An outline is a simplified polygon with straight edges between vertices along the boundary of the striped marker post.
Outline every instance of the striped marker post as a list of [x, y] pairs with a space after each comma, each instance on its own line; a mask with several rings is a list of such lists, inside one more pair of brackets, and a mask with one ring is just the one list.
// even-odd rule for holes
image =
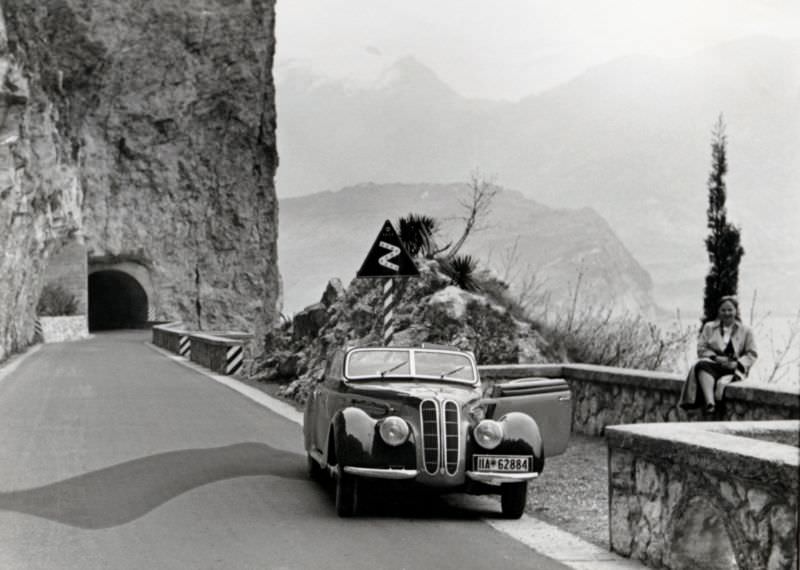
[[41, 322], [37, 317], [34, 322], [34, 338], [39, 341], [43, 340], [43, 331]]
[[226, 355], [226, 366], [225, 373], [228, 375], [232, 375], [239, 371], [243, 364], [244, 355], [243, 354], [243, 345], [235, 345], [228, 348]]
[[383, 329], [382, 336], [384, 345], [388, 347], [394, 332], [393, 320], [394, 298], [394, 278], [389, 278], [384, 282], [383, 293]]
[[191, 340], [188, 336], [182, 335], [179, 340], [179, 345], [178, 354], [183, 357], [190, 358], [191, 354]]

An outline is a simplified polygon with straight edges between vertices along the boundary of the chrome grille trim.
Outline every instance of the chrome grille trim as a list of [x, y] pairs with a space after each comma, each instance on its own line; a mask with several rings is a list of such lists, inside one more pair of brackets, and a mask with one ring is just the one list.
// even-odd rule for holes
[[443, 453], [443, 464], [448, 475], [455, 475], [458, 471], [460, 456], [460, 408], [456, 402], [448, 400], [443, 403], [443, 410], [442, 417], [443, 427], [442, 432], [444, 436], [442, 443]]
[[420, 403], [420, 427], [422, 434], [422, 445], [424, 466], [427, 473], [434, 474], [438, 472], [440, 456], [440, 428], [439, 409], [436, 401], [427, 398]]

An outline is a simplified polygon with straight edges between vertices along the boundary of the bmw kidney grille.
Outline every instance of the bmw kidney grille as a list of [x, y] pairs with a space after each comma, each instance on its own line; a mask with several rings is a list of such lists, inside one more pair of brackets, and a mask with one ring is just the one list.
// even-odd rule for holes
[[436, 474], [441, 470], [450, 475], [456, 475], [458, 468], [460, 453], [460, 428], [459, 407], [455, 402], [447, 400], [441, 403], [429, 399], [421, 402], [420, 408], [424, 463], [426, 472], [430, 474]]

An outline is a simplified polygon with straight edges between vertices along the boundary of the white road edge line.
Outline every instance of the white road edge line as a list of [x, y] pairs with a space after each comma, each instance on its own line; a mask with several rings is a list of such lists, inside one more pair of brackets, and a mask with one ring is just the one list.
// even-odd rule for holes
[[201, 365], [195, 363], [184, 357], [175, 354], [147, 342], [147, 346], [171, 360], [208, 377], [238, 392], [246, 397], [267, 408], [281, 416], [302, 426], [303, 422], [303, 414], [290, 405], [275, 398], [232, 377], [214, 373]]
[[[506, 520], [482, 519], [498, 531], [519, 541], [540, 553], [575, 570], [610, 570], [625, 569], [634, 570], [646, 568], [640, 563], [617, 555], [554, 526], [524, 514], [520, 520]], [[206, 376], [238, 392], [248, 398], [293, 422], [303, 426], [303, 414], [290, 405], [275, 398], [232, 377], [217, 374], [196, 363], [147, 342], [146, 346], [175, 362]], [[483, 500], [492, 500], [483, 496]]]
[[42, 348], [43, 344], [37, 344], [30, 347], [24, 353], [12, 355], [5, 363], [0, 364], [0, 381], [2, 381], [5, 377], [9, 375], [23, 362]]

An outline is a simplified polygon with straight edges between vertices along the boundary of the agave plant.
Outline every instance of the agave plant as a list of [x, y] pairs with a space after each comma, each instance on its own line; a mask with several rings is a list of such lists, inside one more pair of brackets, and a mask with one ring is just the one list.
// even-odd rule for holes
[[408, 253], [413, 256], [421, 253], [427, 257], [433, 252], [434, 247], [433, 236], [437, 228], [437, 223], [432, 217], [422, 215], [410, 214], [407, 216], [401, 217], [398, 222], [400, 239]]
[[477, 267], [477, 260], [470, 255], [459, 255], [452, 258], [443, 258], [440, 262], [443, 271], [452, 281], [457, 286], [467, 291], [477, 291], [481, 289], [475, 278], [475, 271]]

